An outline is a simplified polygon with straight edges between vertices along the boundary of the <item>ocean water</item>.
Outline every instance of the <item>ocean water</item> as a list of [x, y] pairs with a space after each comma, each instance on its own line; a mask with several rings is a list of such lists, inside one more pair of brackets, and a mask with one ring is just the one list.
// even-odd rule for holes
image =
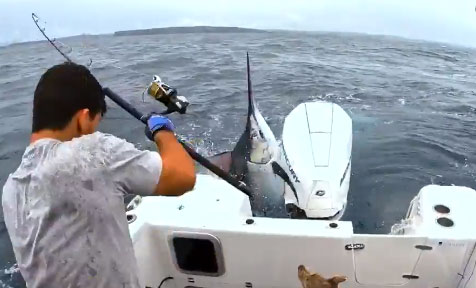
[[[444, 44], [402, 39], [394, 37], [335, 33], [270, 32], [266, 33], [222, 34], [187, 34], [115, 37], [110, 35], [73, 37], [61, 41], [73, 48], [70, 56], [80, 63], [86, 64], [92, 59], [92, 71], [104, 86], [108, 86], [145, 112], [163, 110], [159, 103], [142, 100], [142, 92], [155, 73], [161, 75], [164, 81], [175, 87], [192, 102], [187, 114], [172, 116], [178, 132], [191, 142], [199, 152], [208, 155], [231, 149], [244, 129], [247, 108], [246, 93], [246, 51], [251, 55], [253, 89], [260, 109], [276, 136], [280, 138], [284, 117], [296, 106], [304, 101], [323, 100], [335, 102], [342, 106], [353, 119], [353, 157], [351, 183], [348, 197], [349, 203], [343, 219], [353, 221], [355, 233], [388, 233], [392, 224], [404, 217], [410, 201], [425, 184], [460, 185], [476, 188], [475, 173], [476, 100], [475, 89], [476, 50]], [[40, 76], [49, 67], [64, 60], [45, 42], [0, 47], [0, 185], [16, 169], [29, 139], [33, 93]], [[109, 101], [109, 110], [99, 130], [122, 137], [146, 149], [154, 149], [143, 136], [143, 125]], [[17, 268], [0, 211], [0, 287], [24, 287]]]

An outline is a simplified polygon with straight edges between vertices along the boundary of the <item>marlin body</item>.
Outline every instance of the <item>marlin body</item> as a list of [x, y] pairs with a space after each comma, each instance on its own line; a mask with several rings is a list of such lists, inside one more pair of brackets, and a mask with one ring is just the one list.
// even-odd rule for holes
[[239, 180], [243, 182], [252, 190], [253, 194], [250, 200], [252, 209], [255, 216], [278, 217], [289, 217], [286, 213], [284, 197], [284, 191], [285, 185], [289, 185], [294, 192], [295, 190], [285, 171], [278, 162], [282, 159], [282, 151], [273, 133], [258, 109], [252, 91], [250, 72], [249, 58], [247, 54], [248, 97], [248, 110], [246, 128], [233, 150], [216, 155], [210, 158], [211, 161], [230, 173]]

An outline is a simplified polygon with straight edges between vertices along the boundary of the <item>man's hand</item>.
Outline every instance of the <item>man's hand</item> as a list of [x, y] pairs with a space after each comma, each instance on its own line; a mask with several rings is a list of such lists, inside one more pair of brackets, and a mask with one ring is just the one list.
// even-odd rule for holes
[[172, 122], [166, 117], [158, 114], [152, 113], [144, 117], [147, 119], [147, 125], [145, 129], [145, 134], [150, 141], [155, 141], [154, 137], [157, 132], [161, 130], [164, 130], [173, 132], [174, 128], [174, 126]]
[[155, 195], [161, 195], [177, 196], [193, 189], [196, 179], [194, 162], [182, 146], [175, 137], [173, 132], [174, 126], [168, 118], [157, 114], [152, 113], [146, 116], [147, 124], [145, 131], [146, 136], [152, 141], [156, 142], [162, 161], [162, 169], [158, 185], [157, 185]]

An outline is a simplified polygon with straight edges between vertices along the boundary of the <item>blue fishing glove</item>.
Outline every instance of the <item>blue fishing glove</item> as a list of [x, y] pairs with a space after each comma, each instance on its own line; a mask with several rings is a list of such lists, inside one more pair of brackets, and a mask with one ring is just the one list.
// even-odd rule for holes
[[174, 126], [172, 122], [166, 117], [158, 114], [152, 113], [145, 117], [147, 121], [147, 125], [145, 128], [145, 134], [149, 140], [154, 141], [154, 137], [157, 132], [161, 130], [165, 130], [173, 132], [174, 130]]

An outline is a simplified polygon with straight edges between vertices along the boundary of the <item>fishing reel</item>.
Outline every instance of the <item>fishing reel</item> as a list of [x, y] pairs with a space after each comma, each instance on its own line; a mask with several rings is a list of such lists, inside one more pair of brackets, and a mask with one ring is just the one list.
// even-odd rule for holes
[[185, 96], [178, 96], [178, 92], [177, 89], [173, 88], [168, 85], [164, 83], [158, 75], [153, 75], [153, 81], [147, 86], [147, 94], [156, 100], [164, 104], [168, 108], [163, 114], [169, 114], [175, 112], [177, 112], [181, 114], [185, 114], [187, 107], [189, 103]]

